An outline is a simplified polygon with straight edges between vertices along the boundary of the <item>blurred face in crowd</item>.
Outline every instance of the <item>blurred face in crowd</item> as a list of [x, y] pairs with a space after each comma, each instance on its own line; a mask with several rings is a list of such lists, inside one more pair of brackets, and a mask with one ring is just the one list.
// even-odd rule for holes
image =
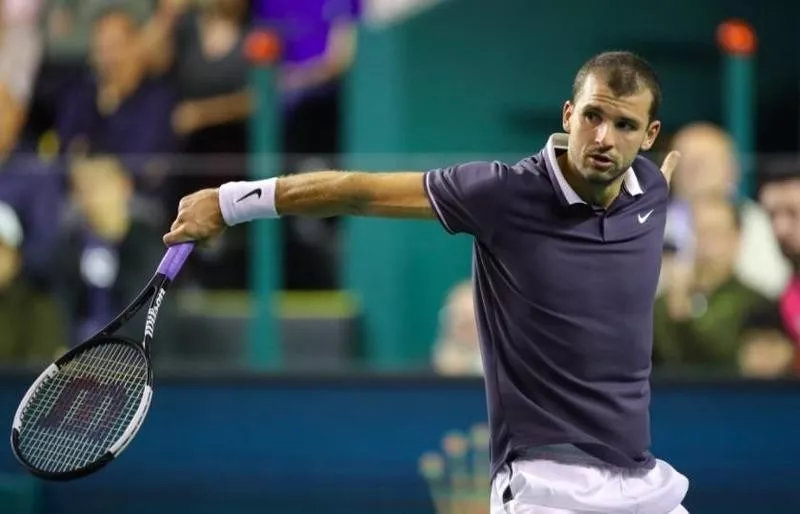
[[71, 171], [72, 189], [74, 199], [81, 210], [90, 221], [96, 224], [101, 224], [108, 220], [116, 220], [128, 210], [132, 191], [132, 184], [125, 171], [113, 159], [94, 158], [78, 160], [73, 166]]
[[482, 364], [478, 338], [478, 334], [474, 310], [472, 288], [471, 283], [461, 283], [449, 295], [445, 307], [442, 312], [442, 332], [435, 346], [434, 363], [436, 370], [440, 373], [450, 375], [474, 374], [482, 371]]
[[739, 251], [740, 233], [735, 214], [735, 207], [717, 196], [699, 199], [693, 206], [693, 221], [696, 237], [695, 260], [697, 267], [703, 269], [733, 269]]
[[0, 0], [0, 21], [7, 23], [36, 23], [42, 6], [42, 0]]
[[790, 261], [796, 270], [800, 269], [800, 179], [787, 180], [769, 183], [764, 186], [761, 193], [761, 202], [770, 217], [773, 231], [783, 253]]
[[124, 13], [109, 13], [97, 21], [94, 27], [91, 49], [91, 60], [96, 73], [102, 78], [118, 78], [127, 74], [135, 67], [134, 48], [137, 31], [136, 24], [132, 17]]
[[640, 150], [647, 150], [651, 148], [659, 132], [660, 123], [649, 119], [653, 96], [650, 90], [642, 84], [633, 94], [621, 97], [615, 95], [602, 73], [589, 73], [579, 94], [572, 102], [566, 102], [563, 111], [563, 128], [569, 135], [569, 163], [587, 183], [602, 186], [610, 184], [627, 171]]
[[674, 174], [672, 184], [673, 190], [678, 196], [689, 199], [701, 196], [716, 195], [728, 196], [732, 193], [738, 173], [734, 146], [729, 136], [724, 131], [712, 125], [703, 123], [690, 125], [677, 133], [672, 144], [672, 149], [681, 152], [681, 158]]

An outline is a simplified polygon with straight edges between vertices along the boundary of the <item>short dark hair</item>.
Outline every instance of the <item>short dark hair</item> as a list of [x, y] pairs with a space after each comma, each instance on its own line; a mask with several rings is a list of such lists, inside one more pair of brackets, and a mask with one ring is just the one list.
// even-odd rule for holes
[[759, 171], [756, 177], [757, 181], [756, 187], [758, 195], [764, 187], [773, 184], [780, 184], [792, 181], [796, 181], [800, 180], [800, 159], [793, 155], [787, 158], [782, 157], [771, 159], [763, 159], [759, 164]]
[[643, 86], [650, 90], [652, 97], [652, 101], [649, 112], [650, 121], [657, 119], [662, 98], [660, 83], [654, 70], [644, 59], [629, 51], [610, 51], [598, 54], [583, 64], [575, 76], [572, 89], [572, 97], [573, 101], [578, 97], [588, 76], [593, 73], [600, 72], [606, 76], [608, 85], [616, 96], [627, 96], [636, 93]]
[[744, 317], [744, 331], [753, 331], [772, 330], [781, 332], [785, 336], [789, 335], [785, 328], [785, 325], [778, 306], [775, 302], [770, 301], [750, 310]]
[[91, 19], [94, 25], [96, 25], [109, 17], [118, 16], [128, 19], [134, 29], [139, 29], [142, 25], [142, 20], [128, 7], [120, 3], [111, 1], [107, 4], [97, 8], [94, 12], [91, 13]]

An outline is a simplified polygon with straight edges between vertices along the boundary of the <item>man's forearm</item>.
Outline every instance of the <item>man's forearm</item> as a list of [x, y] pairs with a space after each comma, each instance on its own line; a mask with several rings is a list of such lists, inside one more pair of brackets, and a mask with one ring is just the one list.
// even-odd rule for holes
[[243, 90], [234, 93], [221, 95], [200, 100], [193, 102], [198, 110], [201, 114], [201, 128], [225, 124], [246, 119], [250, 114], [252, 110], [252, 98], [249, 90]]
[[433, 213], [423, 188], [423, 174], [418, 172], [397, 172], [385, 173], [363, 172], [323, 171], [280, 177], [277, 182], [275, 198], [276, 210], [280, 215], [298, 215], [324, 217], [344, 215], [395, 217], [398, 218], [431, 218]]
[[259, 218], [265, 218], [287, 215], [326, 217], [348, 215], [416, 219], [434, 218], [434, 214], [424, 189], [424, 174], [420, 172], [399, 172], [385, 173], [330, 171], [321, 171], [250, 182], [234, 182], [223, 185], [219, 193], [220, 208], [227, 225], [236, 224]]
[[171, 39], [179, 17], [183, 11], [177, 11], [166, 5], [161, 5], [142, 28], [137, 42], [138, 58], [145, 62], [148, 73], [158, 75], [166, 72], [171, 65], [174, 57], [174, 49]]

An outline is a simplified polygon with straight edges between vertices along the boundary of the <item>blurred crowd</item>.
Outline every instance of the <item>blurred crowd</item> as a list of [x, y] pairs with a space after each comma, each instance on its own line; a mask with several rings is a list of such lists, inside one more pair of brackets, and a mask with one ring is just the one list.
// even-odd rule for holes
[[[99, 329], [139, 291], [162, 254], [161, 235], [167, 228], [180, 197], [192, 190], [248, 177], [248, 124], [254, 109], [247, 44], [254, 27], [270, 26], [281, 38], [281, 55], [275, 66], [282, 173], [338, 167], [341, 81], [355, 54], [355, 27], [361, 10], [358, 0], [0, 0], [0, 320], [0, 363], [42, 362]], [[712, 123], [690, 123], [668, 138], [668, 146], [683, 153], [674, 180], [666, 230], [661, 282], [654, 314], [654, 368], [665, 373], [692, 371], [760, 377], [780, 377], [800, 372], [800, 176], [800, 169], [777, 174], [758, 169], [759, 189], [752, 195], [740, 195], [741, 160], [731, 136]], [[337, 220], [302, 220], [286, 218], [283, 223], [284, 289], [336, 289]], [[432, 367], [449, 375], [482, 373], [469, 281], [454, 287], [440, 312], [440, 335], [432, 346]], [[249, 286], [247, 231], [229, 230], [224, 238], [197, 252], [183, 282], [203, 289], [240, 290]], [[159, 319], [159, 331], [170, 331], [170, 306]]]
[[[276, 115], [281, 141], [276, 151], [284, 156], [281, 169], [291, 173], [312, 167], [334, 167], [338, 146], [340, 77], [352, 60], [359, 5], [355, 0], [0, 0], [0, 309], [6, 322], [0, 336], [0, 363], [43, 362], [99, 329], [129, 302], [149, 278], [163, 252], [161, 235], [167, 230], [180, 197], [193, 190], [247, 177], [248, 125], [254, 105], [250, 84], [249, 35], [262, 26], [271, 29], [281, 39], [281, 53], [276, 68]], [[295, 220], [282, 220], [286, 234], [286, 288], [336, 288], [328, 253], [335, 242], [335, 221], [320, 222], [320, 226], [295, 226]], [[207, 289], [244, 289], [248, 286], [247, 231], [229, 230], [222, 239], [196, 253], [181, 283]], [[169, 331], [170, 308], [159, 317], [159, 332]]]

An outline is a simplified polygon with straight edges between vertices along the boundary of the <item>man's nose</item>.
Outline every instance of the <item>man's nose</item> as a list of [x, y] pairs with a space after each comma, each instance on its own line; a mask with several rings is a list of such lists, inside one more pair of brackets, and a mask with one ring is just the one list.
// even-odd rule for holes
[[599, 146], [605, 147], [609, 147], [613, 146], [613, 129], [608, 122], [603, 122], [596, 127], [595, 134], [595, 144]]

